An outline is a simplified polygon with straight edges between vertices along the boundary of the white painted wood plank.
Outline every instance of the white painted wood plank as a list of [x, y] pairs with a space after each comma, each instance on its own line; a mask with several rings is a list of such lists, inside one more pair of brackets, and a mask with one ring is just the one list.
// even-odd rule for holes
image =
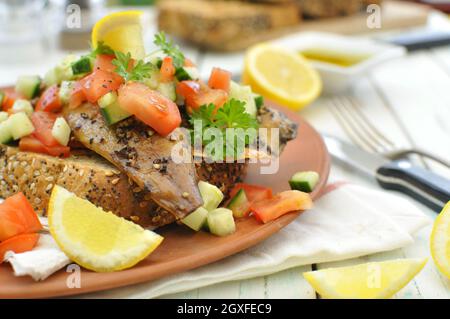
[[[447, 119], [450, 118], [450, 79], [447, 72], [425, 52], [420, 52], [406, 57], [388, 65], [381, 66], [372, 73], [372, 77], [376, 85], [385, 95], [397, 116], [406, 128], [414, 141], [415, 145], [440, 156], [445, 159], [450, 159], [450, 125]], [[430, 164], [433, 169], [446, 176], [450, 177], [450, 172], [437, 165]]]
[[450, 46], [445, 46], [447, 47], [442, 47], [434, 49], [431, 52], [433, 57], [443, 66], [450, 76]]
[[242, 299], [261, 299], [265, 298], [265, 277], [256, 277], [258, 278], [254, 278], [240, 281], [239, 294], [239, 298]]
[[286, 270], [266, 277], [266, 298], [273, 299], [279, 299], [283, 298], [294, 299], [315, 299], [316, 295], [313, 288], [309, 284], [302, 276], [303, 272], [311, 271], [311, 266], [307, 265]]
[[198, 299], [212, 299], [217, 298], [222, 299], [235, 299], [239, 298], [240, 294], [240, 281], [233, 281], [229, 282], [226, 282], [204, 287], [198, 289]]

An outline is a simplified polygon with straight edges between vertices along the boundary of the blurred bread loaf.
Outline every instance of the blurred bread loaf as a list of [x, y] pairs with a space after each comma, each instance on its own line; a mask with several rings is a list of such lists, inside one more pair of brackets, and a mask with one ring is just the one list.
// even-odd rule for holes
[[165, 0], [158, 2], [159, 9], [158, 22], [159, 28], [172, 35], [206, 48], [225, 51], [245, 48], [256, 42], [267, 33], [287, 27], [297, 25], [301, 19], [297, 5], [293, 1], [280, 4], [254, 3], [220, 0], [209, 1], [203, 0]]

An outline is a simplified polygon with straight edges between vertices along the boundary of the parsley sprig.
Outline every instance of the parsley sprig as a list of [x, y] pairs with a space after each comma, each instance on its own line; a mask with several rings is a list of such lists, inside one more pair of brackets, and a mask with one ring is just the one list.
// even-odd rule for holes
[[142, 60], [138, 60], [134, 66], [132, 65], [131, 56], [129, 52], [127, 54], [117, 51], [115, 53], [116, 58], [112, 60], [112, 64], [116, 66], [115, 72], [121, 76], [127, 81], [141, 81], [148, 76], [149, 74], [157, 68], [149, 62], [144, 63]]
[[221, 132], [223, 144], [223, 152], [220, 154], [207, 154], [215, 159], [223, 159], [223, 156], [227, 157], [238, 158], [244, 150], [238, 148], [241, 144], [246, 146], [252, 143], [253, 139], [250, 135], [235, 133], [233, 140], [229, 140], [227, 137], [226, 132], [228, 128], [241, 129], [245, 130], [250, 129], [258, 129], [258, 123], [256, 119], [246, 112], [245, 106], [245, 102], [233, 99], [232, 99], [227, 102], [214, 114], [215, 108], [216, 108], [214, 104], [204, 105], [197, 110], [193, 111], [189, 120], [190, 124], [194, 126], [195, 121], [200, 121], [202, 128], [202, 136], [194, 136], [194, 133], [199, 133], [192, 130], [192, 142], [194, 143], [196, 138], [201, 138], [203, 146], [215, 141], [209, 138], [206, 138], [203, 133], [206, 129], [215, 128]]
[[104, 54], [107, 55], [115, 55], [115, 51], [110, 47], [106, 45], [105, 45], [103, 41], [101, 41], [97, 43], [97, 47], [94, 49], [92, 51], [90, 55], [92, 56], [90, 57], [95, 57], [98, 55]]
[[156, 34], [154, 40], [154, 44], [158, 46], [166, 55], [170, 56], [173, 60], [173, 64], [175, 68], [179, 68], [183, 66], [185, 58], [183, 54], [177, 45], [174, 44], [172, 40], [167, 39], [165, 33], [161, 31], [160, 32]]

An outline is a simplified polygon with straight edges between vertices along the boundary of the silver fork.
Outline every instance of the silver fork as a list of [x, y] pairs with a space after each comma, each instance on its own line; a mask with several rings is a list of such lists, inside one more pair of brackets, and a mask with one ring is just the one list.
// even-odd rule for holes
[[450, 162], [421, 149], [417, 149], [399, 148], [373, 125], [361, 110], [361, 105], [356, 98], [349, 96], [339, 96], [334, 98], [330, 99], [330, 109], [334, 115], [338, 122], [352, 142], [361, 148], [369, 152], [378, 153], [387, 158], [394, 160], [413, 154], [419, 155], [439, 163], [450, 169]]

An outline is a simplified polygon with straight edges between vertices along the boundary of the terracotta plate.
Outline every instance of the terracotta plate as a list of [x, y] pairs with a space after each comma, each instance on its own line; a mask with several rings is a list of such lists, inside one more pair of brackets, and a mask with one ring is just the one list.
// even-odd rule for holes
[[[5, 264], [0, 265], [0, 298], [36, 298], [71, 295], [97, 291], [148, 281], [191, 269], [216, 261], [255, 245], [272, 235], [295, 219], [300, 212], [287, 214], [270, 223], [262, 224], [250, 217], [237, 221], [237, 232], [230, 236], [221, 238], [202, 232], [195, 233], [181, 226], [172, 225], [161, 228], [157, 231], [165, 238], [160, 247], [146, 259], [134, 267], [124, 271], [112, 273], [97, 273], [85, 270], [81, 271], [81, 289], [69, 289], [66, 285], [66, 280], [69, 274], [63, 269], [42, 282], [34, 282], [30, 277], [15, 277], [9, 265]], [[274, 175], [261, 175], [257, 164], [251, 164], [245, 182], [270, 186], [276, 192], [289, 189], [288, 180], [292, 174], [298, 171], [311, 170], [319, 172], [320, 180], [312, 196], [316, 198], [326, 183], [329, 174], [330, 162], [327, 150], [319, 134], [307, 123], [293, 112], [283, 110], [290, 118], [299, 124], [298, 137], [293, 141], [289, 142], [280, 159], [280, 171]]]

